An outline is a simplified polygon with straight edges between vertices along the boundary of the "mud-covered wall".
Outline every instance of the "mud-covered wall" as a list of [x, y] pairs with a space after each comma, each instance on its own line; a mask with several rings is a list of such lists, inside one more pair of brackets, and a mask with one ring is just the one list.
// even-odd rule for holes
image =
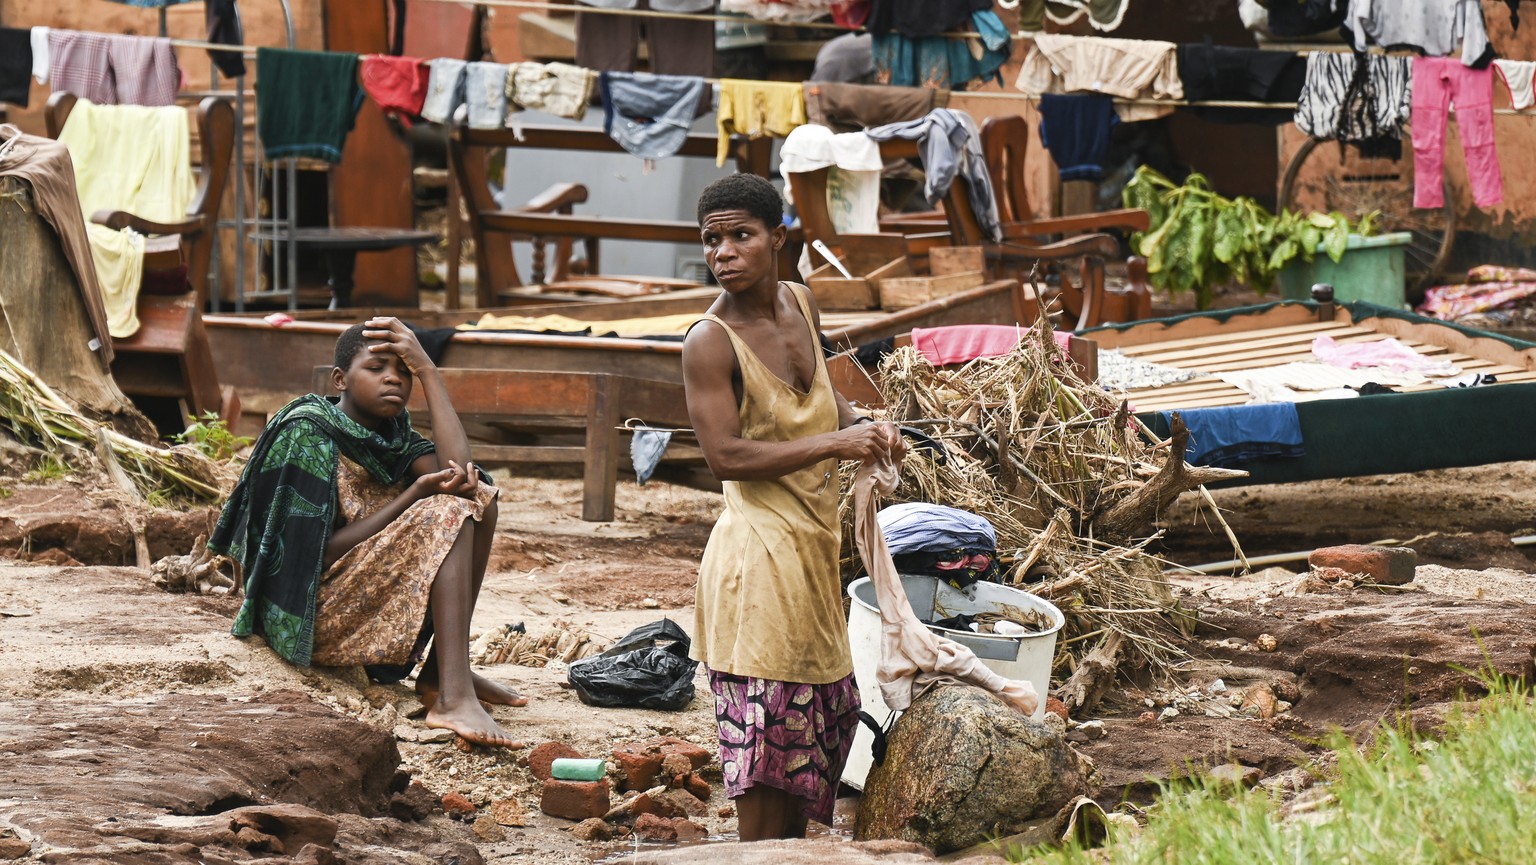
[[[1449, 123], [1445, 156], [1446, 177], [1457, 222], [1454, 241], [1441, 277], [1449, 279], [1480, 263], [1536, 266], [1536, 109], [1520, 115], [1495, 115], [1494, 127], [1504, 186], [1504, 203], [1488, 209], [1477, 208], [1471, 197], [1456, 121]], [[1317, 207], [1325, 189], [1336, 188], [1339, 177], [1382, 176], [1378, 193], [1385, 208], [1409, 209], [1413, 175], [1413, 151], [1405, 136], [1403, 158], [1394, 163], [1386, 160], [1365, 161], [1352, 156], [1341, 163], [1336, 145], [1321, 146], [1298, 171], [1299, 203]], [[1505, 0], [1482, 0], [1489, 33], [1499, 57], [1536, 61], [1536, 0], [1521, 0], [1521, 27], [1513, 28]], [[1282, 170], [1306, 139], [1290, 124], [1280, 132], [1279, 164]], [[1508, 91], [1497, 78], [1494, 85], [1495, 108], [1509, 109]], [[1439, 215], [1418, 210], [1414, 215], [1428, 227], [1438, 224]]]

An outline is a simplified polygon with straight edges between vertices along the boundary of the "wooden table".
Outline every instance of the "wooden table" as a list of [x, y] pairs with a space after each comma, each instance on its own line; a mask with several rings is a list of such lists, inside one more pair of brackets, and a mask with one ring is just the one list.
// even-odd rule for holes
[[436, 241], [439, 237], [436, 233], [416, 230], [373, 227], [313, 227], [294, 230], [257, 231], [250, 234], [250, 238], [257, 241], [280, 243], [292, 242], [320, 249], [326, 256], [329, 276], [328, 283], [332, 296], [329, 309], [338, 309], [350, 307], [356, 256], [358, 252], [392, 250]]

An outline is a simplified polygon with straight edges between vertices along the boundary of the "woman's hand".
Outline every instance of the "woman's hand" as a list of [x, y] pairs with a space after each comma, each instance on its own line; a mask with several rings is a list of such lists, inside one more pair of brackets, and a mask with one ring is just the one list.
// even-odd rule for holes
[[435, 495], [453, 495], [472, 499], [476, 497], [480, 484], [478, 473], [472, 463], [467, 463], [462, 467], [450, 460], [447, 468], [418, 476], [410, 487], [410, 492], [418, 500]]
[[898, 460], [905, 452], [905, 446], [896, 427], [889, 423], [876, 422], [872, 423], [857, 423], [833, 433], [835, 454], [839, 459], [856, 460], [865, 463], [871, 463], [883, 460]]
[[435, 367], [415, 336], [399, 319], [392, 317], [374, 317], [365, 322], [364, 338], [374, 342], [366, 347], [369, 352], [389, 351], [400, 357], [412, 374], [418, 377], [425, 371]]

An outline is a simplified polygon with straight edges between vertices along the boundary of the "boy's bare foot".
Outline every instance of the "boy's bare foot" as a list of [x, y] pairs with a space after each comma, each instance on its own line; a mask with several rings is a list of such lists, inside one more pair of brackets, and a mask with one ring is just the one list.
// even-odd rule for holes
[[525, 743], [516, 740], [499, 727], [494, 720], [477, 701], [470, 701], [464, 706], [451, 711], [442, 710], [437, 707], [434, 699], [434, 705], [428, 712], [424, 723], [427, 728], [449, 729], [467, 741], [482, 745], [503, 747], [515, 750], [525, 747]]
[[[528, 705], [528, 699], [514, 688], [472, 673], [472, 679], [477, 699], [484, 704], [521, 707]], [[430, 711], [438, 696], [439, 687], [434, 677], [429, 677], [425, 673], [417, 679], [415, 689], [424, 707]]]

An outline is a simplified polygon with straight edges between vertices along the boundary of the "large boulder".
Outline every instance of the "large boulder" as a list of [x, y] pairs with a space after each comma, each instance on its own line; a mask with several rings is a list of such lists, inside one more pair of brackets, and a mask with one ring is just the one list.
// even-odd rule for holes
[[1064, 742], [1065, 724], [1049, 712], [1039, 721], [1022, 715], [991, 694], [969, 685], [935, 688], [918, 699], [896, 723], [889, 737], [886, 759], [868, 777], [855, 828], [855, 839], [897, 839], [921, 844], [941, 854], [973, 846], [986, 840], [1021, 832], [1032, 819], [1051, 816], [1088, 787], [1089, 766]]

